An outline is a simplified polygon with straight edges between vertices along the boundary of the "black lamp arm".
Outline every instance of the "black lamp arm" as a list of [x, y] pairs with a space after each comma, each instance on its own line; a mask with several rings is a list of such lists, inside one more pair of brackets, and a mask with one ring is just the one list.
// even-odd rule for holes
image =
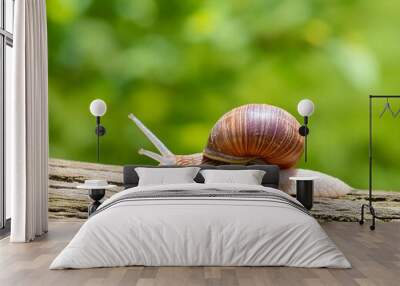
[[304, 118], [304, 123], [299, 129], [299, 134], [304, 137], [305, 137], [309, 134], [309, 130], [307, 126], [308, 124], [308, 118], [306, 115]]
[[104, 136], [106, 132], [106, 131], [105, 127], [101, 125], [100, 120], [100, 116], [96, 116], [96, 124], [95, 133], [97, 136], [97, 162], [101, 161], [100, 160], [100, 139], [99, 141], [100, 136]]
[[308, 116], [304, 116], [304, 123], [299, 129], [299, 134], [304, 137], [305, 137], [305, 147], [304, 145], [305, 153], [305, 162], [307, 162], [307, 137], [309, 133], [309, 130], [307, 126], [308, 124]]
[[100, 124], [100, 117], [98, 116], [96, 116], [96, 124], [95, 133], [97, 136], [101, 136], [105, 135], [106, 131], [105, 127]]

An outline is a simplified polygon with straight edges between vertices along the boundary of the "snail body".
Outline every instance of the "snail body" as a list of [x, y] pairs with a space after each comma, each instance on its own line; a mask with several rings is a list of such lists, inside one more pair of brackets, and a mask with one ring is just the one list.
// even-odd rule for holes
[[222, 116], [215, 124], [210, 133], [207, 144], [202, 153], [198, 153], [187, 155], [175, 155], [148, 129], [131, 113], [129, 116], [156, 147], [160, 151], [161, 155], [150, 151], [141, 149], [139, 153], [147, 156], [156, 160], [162, 165], [179, 165], [183, 166], [188, 165], [211, 164], [219, 165], [222, 164], [250, 164], [254, 163], [275, 164], [284, 169], [293, 167], [301, 157], [304, 145], [304, 139], [298, 132], [300, 125], [298, 121], [290, 114], [282, 109], [271, 105], [263, 104], [249, 104], [235, 108]]

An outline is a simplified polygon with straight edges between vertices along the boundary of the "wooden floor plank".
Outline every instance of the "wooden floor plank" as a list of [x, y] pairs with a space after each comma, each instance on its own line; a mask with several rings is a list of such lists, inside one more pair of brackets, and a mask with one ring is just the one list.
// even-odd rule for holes
[[379, 224], [376, 231], [371, 232], [366, 225], [360, 226], [355, 223], [341, 223], [335, 222], [322, 224], [323, 228], [351, 262], [353, 269], [319, 269], [276, 267], [145, 267], [141, 266], [129, 267], [50, 271], [48, 267], [57, 254], [62, 250], [83, 224], [80, 222], [51, 222], [49, 233], [30, 244], [10, 244], [7, 239], [0, 240], [0, 286], [33, 286], [38, 285], [42, 286], [105, 285], [168, 286], [192, 285], [197, 286], [218, 286], [222, 285], [235, 286], [299, 285], [312, 286], [328, 285], [369, 286], [392, 286], [399, 285], [398, 273], [400, 273], [400, 224], [395, 222]]

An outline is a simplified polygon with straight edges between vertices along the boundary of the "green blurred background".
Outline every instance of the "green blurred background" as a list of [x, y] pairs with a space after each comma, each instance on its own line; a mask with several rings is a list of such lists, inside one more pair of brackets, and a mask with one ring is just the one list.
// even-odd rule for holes
[[[310, 155], [309, 164], [299, 163], [300, 167], [318, 170], [338, 177], [357, 188], [366, 188], [368, 180], [368, 94], [400, 94], [399, 70], [400, 64], [400, 2], [367, 0], [306, 1], [262, 0], [199, 1], [189, 0], [47, 0], [49, 49], [50, 157], [96, 162], [95, 120], [89, 112], [89, 104], [95, 97], [107, 101], [108, 111], [102, 120], [108, 132], [101, 140], [101, 162], [115, 164], [155, 162], [136, 153], [140, 146], [153, 151], [153, 146], [126, 116], [132, 111], [178, 155], [199, 152], [204, 148], [209, 132], [214, 124], [224, 113], [237, 106], [248, 103], [268, 103], [284, 108], [301, 120], [296, 111], [297, 102], [304, 98], [312, 99], [317, 107], [311, 119]], [[377, 189], [400, 190], [400, 119], [377, 118], [384, 105], [382, 101], [375, 104], [375, 176]], [[400, 108], [400, 101], [392, 100], [393, 107]]]

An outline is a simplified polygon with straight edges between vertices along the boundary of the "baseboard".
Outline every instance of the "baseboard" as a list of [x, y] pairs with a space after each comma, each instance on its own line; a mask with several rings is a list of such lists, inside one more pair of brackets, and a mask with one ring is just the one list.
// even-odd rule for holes
[[10, 218], [6, 220], [5, 225], [4, 227], [0, 229], [0, 239], [4, 238], [8, 236], [9, 236], [11, 227], [11, 218]]

